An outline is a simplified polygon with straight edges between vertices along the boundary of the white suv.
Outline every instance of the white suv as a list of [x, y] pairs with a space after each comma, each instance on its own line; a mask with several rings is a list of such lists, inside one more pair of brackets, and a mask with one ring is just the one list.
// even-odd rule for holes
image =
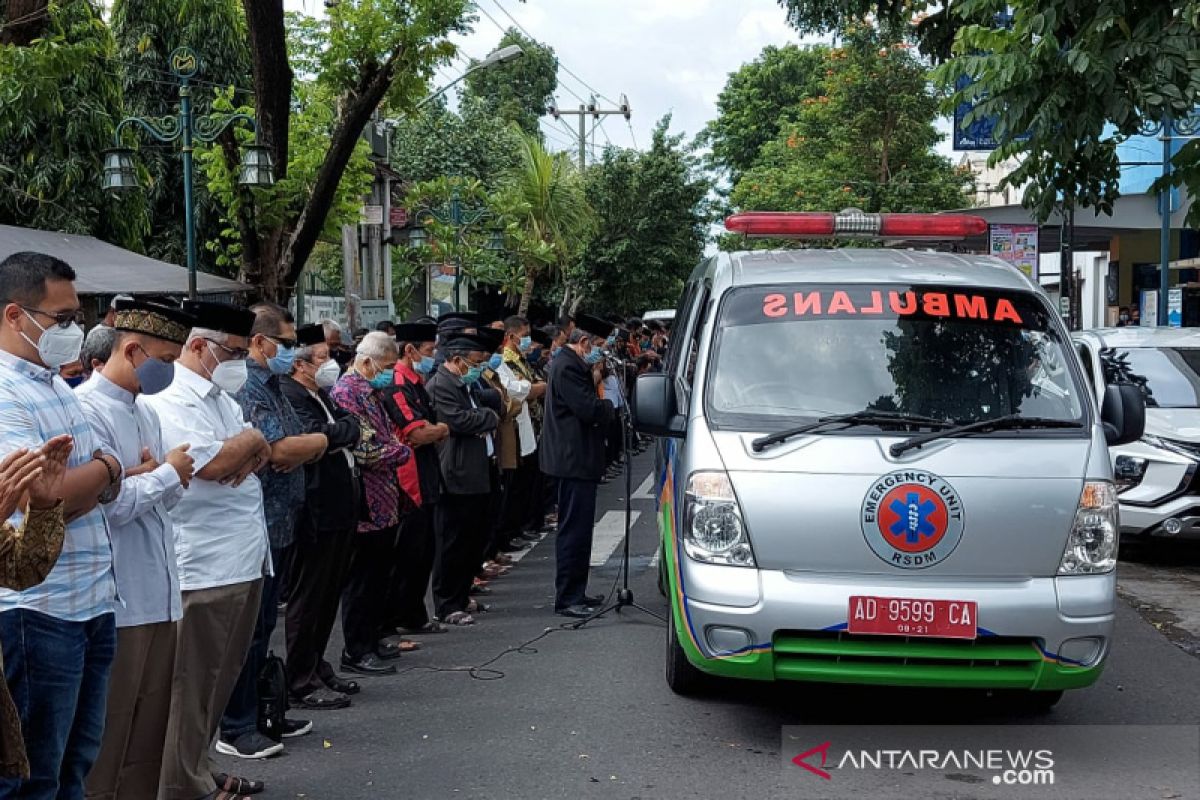
[[1122, 534], [1126, 538], [1168, 538], [1200, 540], [1200, 330], [1145, 327], [1128, 327], [1091, 330], [1073, 334], [1085, 369], [1100, 402], [1106, 385], [1114, 380], [1133, 381], [1142, 387], [1146, 402], [1145, 434], [1138, 442], [1111, 448], [1116, 483], [1118, 488]]

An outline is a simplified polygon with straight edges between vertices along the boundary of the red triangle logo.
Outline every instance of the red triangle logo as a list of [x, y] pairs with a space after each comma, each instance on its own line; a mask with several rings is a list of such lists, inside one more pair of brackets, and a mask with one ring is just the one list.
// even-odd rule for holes
[[818, 776], [827, 780], [831, 780], [831, 774], [823, 769], [817, 767], [807, 763], [807, 759], [819, 753], [820, 755], [820, 767], [824, 767], [826, 763], [831, 742], [827, 741], [817, 746], [812, 748], [807, 751], [798, 755], [792, 759], [792, 763]]

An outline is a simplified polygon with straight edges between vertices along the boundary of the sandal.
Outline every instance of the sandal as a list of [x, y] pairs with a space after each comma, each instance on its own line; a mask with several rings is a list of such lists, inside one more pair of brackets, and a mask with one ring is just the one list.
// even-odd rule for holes
[[351, 701], [348, 695], [330, 690], [326, 688], [318, 689], [303, 697], [291, 699], [289, 706], [293, 708], [302, 708], [310, 710], [333, 710], [345, 708], [351, 705]]
[[492, 560], [495, 564], [506, 567], [510, 566], [514, 563], [512, 557], [505, 553], [500, 553]]
[[332, 691], [347, 695], [356, 695], [361, 691], [361, 687], [356, 681], [348, 680], [336, 675], [322, 681]]
[[265, 783], [242, 778], [223, 773], [214, 773], [212, 776], [218, 787], [218, 797], [221, 793], [230, 797], [259, 794], [265, 791]]
[[471, 615], [464, 611], [456, 611], [446, 616], [442, 621], [445, 625], [466, 626], [474, 624], [475, 620]]
[[472, 599], [469, 602], [466, 610], [468, 614], [481, 613], [485, 613], [491, 610], [490, 606], [481, 602]]
[[435, 634], [439, 634], [448, 632], [447, 628], [436, 620], [432, 620], [417, 628], [399, 627], [396, 629], [399, 634], [408, 635]]

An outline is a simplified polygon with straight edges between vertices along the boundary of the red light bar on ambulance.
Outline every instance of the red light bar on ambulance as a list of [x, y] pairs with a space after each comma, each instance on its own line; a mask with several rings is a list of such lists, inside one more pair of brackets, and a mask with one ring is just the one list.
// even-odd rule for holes
[[728, 231], [754, 237], [789, 238], [801, 239], [842, 237], [941, 240], [959, 239], [986, 233], [988, 227], [985, 220], [977, 216], [950, 214], [869, 214], [856, 210], [848, 210], [840, 213], [818, 212], [747, 212], [732, 215], [726, 219], [725, 226]]

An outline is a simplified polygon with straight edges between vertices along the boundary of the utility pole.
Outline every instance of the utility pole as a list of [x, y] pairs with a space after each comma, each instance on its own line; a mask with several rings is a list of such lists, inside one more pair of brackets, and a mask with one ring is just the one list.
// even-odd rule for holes
[[579, 105], [577, 110], [565, 110], [558, 107], [555, 101], [547, 108], [546, 113], [557, 120], [564, 116], [578, 116], [578, 123], [577, 141], [578, 147], [578, 162], [581, 173], [586, 167], [587, 134], [586, 125], [587, 117], [591, 116], [598, 121], [604, 116], [615, 115], [622, 115], [627, 121], [631, 119], [631, 107], [626, 96], [622, 93], [618, 108], [610, 109], [599, 108], [595, 95], [589, 97], [588, 103]]

